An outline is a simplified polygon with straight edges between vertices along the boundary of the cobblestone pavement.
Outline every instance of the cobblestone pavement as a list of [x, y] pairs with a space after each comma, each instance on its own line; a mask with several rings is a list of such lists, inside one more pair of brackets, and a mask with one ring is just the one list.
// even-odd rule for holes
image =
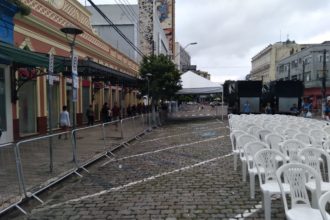
[[[41, 205], [34, 200], [27, 202], [23, 207], [29, 211], [29, 216], [22, 216], [18, 211], [14, 211], [0, 218], [7, 219], [124, 219], [164, 219], [168, 220], [187, 219], [263, 219], [263, 211], [261, 207], [261, 195], [257, 185], [256, 190], [256, 199], [249, 199], [249, 183], [241, 181], [240, 167], [234, 172], [227, 123], [216, 119], [202, 120], [169, 124], [154, 130], [133, 143], [128, 148], [123, 148], [116, 152], [116, 159], [103, 159], [88, 167], [89, 173], [83, 172], [83, 179], [76, 176], [72, 177], [39, 195], [46, 203]], [[272, 219], [284, 219], [284, 211], [280, 200], [274, 200], [272, 206]]]

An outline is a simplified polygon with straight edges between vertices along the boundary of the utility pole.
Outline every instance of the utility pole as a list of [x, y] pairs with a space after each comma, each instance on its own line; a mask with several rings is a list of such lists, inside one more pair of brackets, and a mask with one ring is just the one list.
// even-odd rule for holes
[[303, 59], [302, 64], [302, 80], [304, 84], [305, 81], [305, 62]]
[[321, 88], [322, 96], [322, 115], [325, 109], [326, 101], [326, 49], [324, 49], [323, 52], [323, 65], [322, 74], [323, 72], [322, 77], [322, 90]]

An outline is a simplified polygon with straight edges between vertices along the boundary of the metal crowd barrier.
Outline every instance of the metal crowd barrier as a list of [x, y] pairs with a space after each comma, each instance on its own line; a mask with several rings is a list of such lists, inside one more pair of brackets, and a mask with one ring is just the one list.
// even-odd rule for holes
[[155, 120], [156, 127], [161, 126], [160, 112], [156, 112], [156, 122]]
[[145, 133], [147, 129], [144, 126], [144, 115], [139, 115], [134, 117], [135, 123], [136, 132], [135, 133], [136, 137], [137, 137]]
[[160, 120], [158, 112], [156, 115], [156, 120], [152, 121], [152, 113], [147, 114], [97, 125], [75, 129], [70, 132], [63, 132], [30, 139], [21, 141], [16, 144], [12, 144], [0, 145], [0, 214], [15, 206], [25, 214], [27, 214], [18, 204], [26, 197], [32, 197], [43, 203], [37, 194], [72, 174], [82, 177], [77, 171], [80, 168], [86, 170], [85, 166], [105, 156], [110, 158], [108, 154], [114, 155], [111, 151], [122, 145], [128, 145], [129, 141], [134, 139], [152, 128], [153, 126], [160, 125]]
[[73, 150], [71, 142], [72, 142], [70, 132], [63, 132], [21, 141], [17, 143], [18, 159], [20, 166], [23, 191], [24, 191], [26, 197], [35, 197], [39, 202], [44, 203], [37, 195], [40, 192], [46, 189], [65, 178], [73, 173], [75, 173], [80, 176], [76, 171], [74, 160]]
[[81, 128], [76, 129], [72, 131], [73, 142], [75, 159], [76, 165], [80, 168], [87, 170], [83, 167], [95, 161], [104, 156], [107, 156], [107, 152], [103, 128], [104, 126], [102, 123], [97, 125]]
[[123, 138], [122, 125], [120, 120], [115, 120], [117, 121], [108, 122], [103, 124], [103, 133], [105, 141], [105, 146], [108, 152], [111, 154], [111, 152], [120, 146], [123, 140]]
[[0, 214], [4, 212], [13, 207], [15, 207], [25, 214], [28, 214], [18, 205], [24, 197], [24, 194], [21, 183], [18, 159], [17, 150], [15, 145], [11, 143], [0, 145]]
[[124, 145], [130, 141], [136, 138], [136, 120], [135, 122], [134, 117], [130, 117], [132, 118], [126, 118], [121, 120], [121, 133], [123, 138], [122, 142]]

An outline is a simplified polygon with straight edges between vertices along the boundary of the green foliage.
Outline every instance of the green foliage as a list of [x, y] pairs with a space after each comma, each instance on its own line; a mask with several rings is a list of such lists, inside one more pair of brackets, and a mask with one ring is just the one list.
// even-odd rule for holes
[[31, 12], [31, 8], [23, 3], [19, 0], [10, 0], [8, 1], [16, 5], [18, 9], [20, 14], [23, 16], [28, 16]]
[[154, 101], [163, 100], [168, 100], [175, 95], [176, 92], [182, 88], [181, 83], [180, 74], [175, 65], [170, 58], [162, 54], [158, 55], [153, 55], [146, 57], [144, 57], [141, 63], [140, 68], [140, 75], [142, 79], [140, 86], [140, 90], [143, 95], [148, 95], [148, 90], [147, 85], [148, 83], [147, 78], [147, 74], [150, 73], [153, 75], [149, 77], [149, 92], [150, 96]]

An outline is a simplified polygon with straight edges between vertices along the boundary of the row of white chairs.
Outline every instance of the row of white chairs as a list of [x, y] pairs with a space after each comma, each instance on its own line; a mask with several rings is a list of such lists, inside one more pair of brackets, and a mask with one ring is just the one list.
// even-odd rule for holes
[[[231, 115], [229, 122], [231, 131], [230, 135], [234, 156], [234, 169], [237, 170], [237, 161], [239, 156], [242, 163], [242, 169], [243, 181], [246, 181], [247, 170], [250, 177], [250, 190], [251, 198], [255, 197], [255, 176], [259, 176], [259, 184], [263, 193], [264, 203], [265, 219], [270, 219], [271, 213], [271, 197], [277, 194], [282, 196], [286, 215], [288, 219], [329, 219], [325, 212], [324, 205], [330, 197], [326, 192], [330, 192], [330, 178], [329, 173], [330, 157], [328, 153], [330, 148], [330, 141], [324, 129], [329, 126], [325, 123], [319, 123], [315, 126], [309, 121], [303, 125], [311, 129], [303, 130], [303, 126], [297, 125], [305, 121], [294, 117], [276, 116], [272, 118], [263, 115], [255, 116], [246, 115], [241, 116]], [[312, 202], [310, 205], [306, 189], [310, 190], [312, 197]], [[278, 124], [288, 120], [296, 124], [294, 129], [289, 123]], [[291, 206], [289, 210], [286, 195], [290, 195], [291, 201]], [[326, 193], [321, 197], [319, 206], [318, 204], [321, 193]], [[305, 174], [308, 170], [309, 175]], [[324, 172], [321, 172], [321, 167]]]

